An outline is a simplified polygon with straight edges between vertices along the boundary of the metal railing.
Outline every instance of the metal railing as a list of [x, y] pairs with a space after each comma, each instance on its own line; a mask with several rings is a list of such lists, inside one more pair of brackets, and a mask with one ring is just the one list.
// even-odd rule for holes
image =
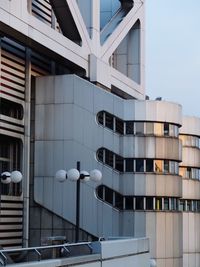
[[[92, 249], [91, 242], [82, 242], [80, 243], [67, 243], [59, 245], [42, 246], [36, 247], [23, 248], [13, 249], [1, 249], [0, 252], [0, 266], [5, 266], [9, 263], [10, 264], [14, 264], [17, 262], [28, 262], [37, 260], [38, 261], [57, 258], [68, 257], [94, 254]], [[28, 256], [29, 252], [31, 252], [35, 254], [36, 258], [32, 256], [30, 259]], [[48, 250], [52, 250], [50, 254], [48, 254], [44, 253]], [[15, 255], [14, 259], [12, 259], [12, 255]]]

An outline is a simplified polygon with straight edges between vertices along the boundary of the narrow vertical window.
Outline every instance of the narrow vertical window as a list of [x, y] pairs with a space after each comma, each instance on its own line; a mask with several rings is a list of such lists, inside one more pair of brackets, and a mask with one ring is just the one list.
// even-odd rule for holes
[[154, 168], [155, 172], [160, 173], [163, 171], [163, 161], [161, 160], [154, 160]]
[[134, 125], [133, 121], [126, 121], [126, 134], [129, 135], [133, 135], [134, 133]]
[[153, 210], [153, 197], [146, 197], [146, 210]]
[[111, 114], [107, 113], [105, 115], [105, 126], [110, 129], [113, 130], [114, 128], [114, 118]]
[[115, 169], [121, 172], [125, 171], [124, 170], [124, 161], [122, 157], [118, 155], [115, 155]]
[[125, 199], [125, 209], [128, 210], [133, 210], [134, 206], [133, 205], [133, 197], [131, 196], [126, 196]]
[[136, 159], [136, 172], [144, 172], [144, 159]]
[[153, 159], [146, 159], [146, 172], [153, 172]]
[[169, 136], [169, 123], [164, 123], [164, 134], [165, 136]]
[[115, 120], [115, 125], [116, 123], [115, 128], [116, 132], [122, 135], [124, 134], [124, 122], [121, 120], [117, 118]]
[[136, 210], [144, 210], [144, 198], [142, 197], [136, 197]]
[[134, 162], [132, 158], [126, 158], [125, 161], [125, 167], [126, 165], [125, 170], [127, 172], [133, 172], [134, 170]]
[[105, 164], [110, 165], [108, 166], [113, 167], [113, 161], [114, 157], [113, 152], [109, 151], [110, 150], [105, 150]]

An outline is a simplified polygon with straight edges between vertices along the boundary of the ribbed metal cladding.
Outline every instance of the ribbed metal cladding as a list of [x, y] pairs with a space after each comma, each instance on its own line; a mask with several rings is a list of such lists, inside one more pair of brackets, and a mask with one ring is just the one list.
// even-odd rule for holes
[[2, 195], [1, 198], [0, 222], [0, 245], [4, 248], [13, 248], [22, 247], [22, 240], [23, 232], [22, 234], [23, 216], [23, 200], [22, 196], [10, 196]]

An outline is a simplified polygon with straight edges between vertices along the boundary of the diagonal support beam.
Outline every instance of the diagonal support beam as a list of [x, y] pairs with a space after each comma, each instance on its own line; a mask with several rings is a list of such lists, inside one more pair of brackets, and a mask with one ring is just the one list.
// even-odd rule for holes
[[83, 47], [88, 53], [90, 50], [90, 42], [88, 33], [84, 22], [80, 12], [77, 4], [76, 1], [68, 0], [50, 0], [50, 2], [62, 31], [65, 36], [74, 42], [77, 43]]
[[139, 18], [143, 16], [143, 8], [140, 8], [144, 5], [140, 2], [136, 2], [134, 5], [134, 6], [130, 11], [124, 18], [121, 22], [113, 32], [108, 38], [103, 45], [101, 49], [101, 56], [102, 60], [108, 62], [108, 61], [110, 57], [117, 48]]
[[72, 15], [77, 28], [81, 37], [82, 41], [82, 46], [85, 48], [83, 49], [87, 49], [88, 52], [91, 52], [90, 38], [84, 21], [78, 6], [77, 2], [73, 0], [66, 0], [67, 2]]

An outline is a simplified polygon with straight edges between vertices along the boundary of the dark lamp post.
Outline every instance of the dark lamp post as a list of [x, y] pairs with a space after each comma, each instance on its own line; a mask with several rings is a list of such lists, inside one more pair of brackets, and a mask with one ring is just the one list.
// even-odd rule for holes
[[77, 182], [76, 183], [76, 222], [75, 241], [77, 242], [79, 241], [79, 237], [80, 221], [80, 181], [88, 182], [91, 178], [92, 181], [99, 182], [102, 178], [102, 173], [98, 170], [96, 169], [89, 172], [91, 173], [89, 173], [86, 171], [80, 171], [80, 163], [78, 160], [77, 164], [77, 168], [75, 169], [70, 169], [69, 171], [61, 170], [57, 171], [55, 177], [57, 181], [62, 182], [66, 181], [66, 179]]

